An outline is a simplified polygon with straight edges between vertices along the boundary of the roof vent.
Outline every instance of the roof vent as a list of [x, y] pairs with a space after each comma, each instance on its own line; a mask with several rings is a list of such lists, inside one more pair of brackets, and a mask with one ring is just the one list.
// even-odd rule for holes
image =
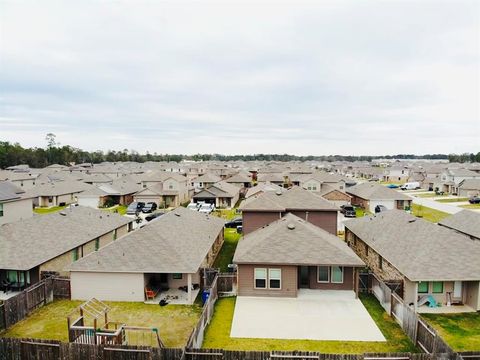
[[280, 195], [282, 195], [282, 191], [280, 190], [278, 190], [274, 193], [279, 196]]
[[63, 211], [59, 212], [60, 215], [64, 216], [68, 215]]
[[181, 215], [179, 213], [175, 213], [175, 216], [180, 217]]
[[295, 224], [293, 223], [289, 223], [287, 226], [289, 230], [294, 230], [295, 228]]
[[415, 222], [417, 219], [415, 218], [416, 219], [411, 219], [407, 222], [411, 223]]

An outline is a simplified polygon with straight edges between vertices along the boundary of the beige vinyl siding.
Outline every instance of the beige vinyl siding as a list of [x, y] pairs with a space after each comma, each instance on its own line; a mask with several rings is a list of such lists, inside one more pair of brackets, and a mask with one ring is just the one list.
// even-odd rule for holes
[[143, 273], [107, 273], [85, 272], [71, 272], [71, 296], [72, 300], [87, 300], [94, 297], [100, 300], [111, 301], [123, 301], [144, 302], [144, 277]]

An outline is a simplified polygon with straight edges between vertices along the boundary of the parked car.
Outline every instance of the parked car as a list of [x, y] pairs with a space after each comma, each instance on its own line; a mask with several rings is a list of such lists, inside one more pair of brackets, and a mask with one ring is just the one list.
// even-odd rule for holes
[[126, 214], [133, 215], [137, 213], [137, 212], [141, 212], [141, 211], [145, 205], [145, 203], [143, 202], [133, 202], [128, 206]]
[[345, 217], [356, 217], [356, 213], [355, 208], [351, 205], [343, 205], [339, 208], [341, 208], [341, 213], [344, 214]]
[[469, 201], [470, 204], [480, 204], [480, 197], [478, 196], [474, 196], [470, 198]]
[[401, 189], [402, 190], [416, 190], [421, 188], [419, 182], [408, 182], [404, 184], [400, 187]]
[[203, 203], [198, 211], [202, 213], [210, 214], [211, 212], [215, 210], [215, 208], [214, 204]]
[[385, 211], [386, 211], [389, 209], [383, 205], [377, 205], [375, 208], [375, 213], [379, 213]]
[[196, 203], [194, 203], [192, 202], [187, 205], [187, 209], [194, 210], [194, 211], [198, 211], [201, 205], [202, 204]]
[[237, 228], [237, 226], [241, 226], [242, 224], [242, 218], [236, 218], [232, 220], [225, 223], [225, 228]]
[[154, 202], [149, 202], [142, 208], [142, 212], [145, 213], [151, 213], [157, 209], [157, 204]]
[[148, 223], [149, 222], [165, 214], [163, 213], [165, 212], [158, 212], [150, 214], [149, 215], [145, 217], [145, 219]]
[[386, 186], [389, 187], [387, 188], [394, 189], [399, 188], [399, 186], [395, 184], [390, 184]]

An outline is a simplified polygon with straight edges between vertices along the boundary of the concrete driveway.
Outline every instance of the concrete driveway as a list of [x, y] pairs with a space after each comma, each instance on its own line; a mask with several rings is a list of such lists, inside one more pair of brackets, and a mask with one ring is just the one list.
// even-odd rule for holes
[[359, 299], [355, 299], [354, 291], [337, 291], [300, 289], [297, 298], [237, 297], [230, 337], [251, 338], [327, 340], [356, 341], [386, 341], [381, 332]]

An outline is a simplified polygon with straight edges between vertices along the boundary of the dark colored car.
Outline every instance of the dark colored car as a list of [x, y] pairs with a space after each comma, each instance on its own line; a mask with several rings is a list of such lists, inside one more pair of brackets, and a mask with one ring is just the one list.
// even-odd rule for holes
[[142, 208], [142, 212], [145, 213], [151, 213], [157, 209], [157, 204], [154, 202], [149, 202]]
[[132, 215], [136, 214], [137, 212], [141, 212], [141, 211], [145, 205], [145, 203], [143, 202], [133, 202], [128, 206], [127, 210], [127, 214]]
[[225, 228], [237, 228], [237, 226], [241, 226], [243, 224], [242, 219], [243, 218], [236, 218], [230, 221], [225, 223]]
[[145, 219], [148, 223], [149, 222], [165, 214], [162, 212], [155, 212], [157, 213], [153, 213], [145, 217]]
[[375, 208], [375, 213], [378, 213], [383, 212], [388, 210], [389, 209], [382, 205], [377, 205]]
[[341, 208], [341, 213], [343, 213], [345, 217], [356, 217], [356, 212], [354, 207], [350, 205], [343, 205], [339, 208]]
[[480, 197], [478, 196], [474, 196], [470, 198], [469, 201], [470, 204], [480, 204]]

